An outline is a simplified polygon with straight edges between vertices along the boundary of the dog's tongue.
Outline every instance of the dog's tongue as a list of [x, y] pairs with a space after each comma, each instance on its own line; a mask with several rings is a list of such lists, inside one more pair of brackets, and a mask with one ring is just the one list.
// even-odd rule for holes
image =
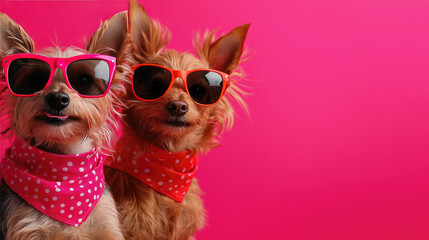
[[69, 117], [69, 115], [59, 116], [52, 115], [48, 113], [45, 113], [45, 114], [48, 118], [52, 118], [65, 119]]

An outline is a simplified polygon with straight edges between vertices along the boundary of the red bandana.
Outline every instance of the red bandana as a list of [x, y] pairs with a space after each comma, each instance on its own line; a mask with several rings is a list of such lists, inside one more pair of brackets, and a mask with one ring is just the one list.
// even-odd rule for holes
[[120, 140], [118, 141], [114, 158], [109, 157], [106, 161], [106, 166], [122, 171], [136, 178], [145, 183], [158, 192], [171, 198], [181, 203], [190, 186], [198, 167], [198, 158], [188, 151], [180, 152], [169, 152], [159, 148], [152, 146], [152, 151], [148, 152], [142, 152], [138, 139], [134, 137], [130, 137], [122, 136]]
[[8, 186], [28, 203], [44, 214], [67, 224], [74, 226], [78, 226], [87, 219], [92, 210], [95, 206], [102, 194], [104, 189], [104, 179], [103, 164], [105, 156], [95, 148], [88, 152], [74, 155], [59, 155], [43, 151], [30, 145], [21, 138], [17, 138], [6, 152], [0, 164], [0, 173]]

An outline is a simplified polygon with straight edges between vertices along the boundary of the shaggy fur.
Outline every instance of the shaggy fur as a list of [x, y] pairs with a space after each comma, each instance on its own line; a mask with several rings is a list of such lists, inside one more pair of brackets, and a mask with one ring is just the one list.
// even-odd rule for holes
[[[69, 57], [86, 53], [103, 53], [117, 57], [117, 72], [110, 91], [105, 97], [97, 98], [82, 98], [66, 86], [61, 70], [56, 70], [52, 84], [36, 95], [31, 97], [17, 97], [4, 90], [3, 95], [2, 111], [4, 115], [8, 116], [10, 124], [9, 131], [11, 135], [18, 135], [27, 140], [30, 144], [46, 151], [58, 154], [74, 154], [88, 151], [95, 146], [103, 146], [110, 142], [113, 135], [112, 126], [116, 125], [114, 119], [116, 112], [113, 106], [117, 93], [123, 91], [123, 84], [119, 81], [124, 79], [125, 72], [121, 66], [127, 59], [121, 48], [127, 36], [127, 21], [126, 12], [117, 14], [103, 24], [93, 35], [87, 47], [87, 51], [74, 48], [61, 49], [57, 47], [45, 50], [41, 53], [54, 57]], [[119, 223], [118, 214], [110, 191], [106, 188], [102, 196], [86, 222], [78, 227], [73, 227], [58, 221], [41, 213], [27, 203], [9, 188], [3, 180], [0, 186], [0, 239], [20, 240], [41, 239], [123, 239]], [[34, 52], [34, 43], [24, 30], [4, 13], [0, 13], [0, 44], [0, 57], [11, 54]], [[59, 126], [49, 124], [39, 120], [39, 116], [46, 112], [45, 96], [52, 92], [64, 92], [70, 96], [70, 104], [61, 112], [74, 120]]]
[[[141, 151], [145, 151], [152, 145], [174, 152], [189, 150], [198, 154], [205, 153], [219, 144], [217, 139], [224, 130], [232, 127], [234, 113], [230, 100], [236, 101], [245, 107], [246, 106], [241, 96], [245, 93], [239, 88], [238, 81], [243, 76], [238, 67], [243, 51], [243, 46], [249, 25], [240, 26], [215, 41], [215, 32], [206, 32], [202, 37], [198, 36], [194, 42], [194, 46], [199, 58], [189, 53], [181, 53], [174, 50], [163, 50], [171, 34], [158, 23], [153, 22], [136, 0], [131, 0], [129, 11], [130, 34], [134, 60], [134, 64], [148, 63], [161, 65], [172, 69], [187, 70], [210, 68], [231, 74], [231, 84], [225, 95], [218, 104], [209, 107], [197, 105], [184, 90], [183, 80], [177, 79], [168, 93], [159, 100], [149, 102], [136, 99], [132, 92], [130, 84], [126, 85], [127, 95], [124, 101], [127, 107], [124, 111], [124, 121], [126, 125], [123, 135], [137, 135], [142, 144]], [[205, 223], [205, 213], [197, 180], [194, 180], [182, 204], [156, 192], [151, 188], [129, 175], [114, 169], [105, 168], [106, 181], [111, 185], [112, 192], [117, 203], [121, 221], [126, 239], [177, 240], [190, 240], [197, 230], [202, 228]], [[189, 107], [188, 113], [181, 117], [174, 117], [167, 110], [167, 103], [176, 100], [186, 102]], [[186, 126], [180, 127], [167, 124], [170, 120], [186, 122]]]

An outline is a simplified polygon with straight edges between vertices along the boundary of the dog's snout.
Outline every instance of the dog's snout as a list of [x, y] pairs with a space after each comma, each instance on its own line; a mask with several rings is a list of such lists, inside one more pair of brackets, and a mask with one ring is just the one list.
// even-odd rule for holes
[[184, 115], [188, 112], [189, 108], [188, 104], [186, 102], [177, 100], [175, 101], [171, 101], [167, 104], [167, 108], [171, 115], [177, 117], [183, 116]]
[[70, 100], [69, 95], [63, 92], [53, 92], [46, 95], [45, 100], [46, 104], [51, 108], [54, 110], [58, 110], [58, 111], [62, 110], [68, 106], [70, 102]]

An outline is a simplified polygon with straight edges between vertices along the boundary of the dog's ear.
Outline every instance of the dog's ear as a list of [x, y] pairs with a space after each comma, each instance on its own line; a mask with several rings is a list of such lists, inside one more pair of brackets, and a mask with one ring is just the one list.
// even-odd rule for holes
[[124, 11], [114, 15], [109, 19], [102, 23], [99, 29], [93, 33], [90, 40], [87, 45], [87, 51], [90, 53], [95, 53], [109, 55], [114, 57], [118, 57], [118, 55], [127, 37], [127, 25], [128, 27], [127, 19], [127, 15], [126, 11]]
[[29, 37], [22, 27], [12, 20], [10, 17], [3, 13], [0, 13], [0, 57], [7, 55], [19, 53], [30, 53], [34, 51], [34, 44], [33, 40]]
[[131, 40], [133, 45], [134, 52], [136, 53], [136, 57], [145, 57], [154, 55], [160, 52], [165, 46], [168, 42], [170, 35], [169, 31], [161, 26], [157, 21], [153, 21], [142, 6], [135, 0], [129, 0], [129, 24]]
[[238, 65], [243, 51], [243, 47], [244, 43], [250, 24], [246, 24], [235, 28], [229, 33], [221, 37], [214, 42], [208, 46], [208, 49], [202, 51], [207, 54], [206, 58], [209, 64], [210, 68], [224, 72], [230, 74], [234, 68]]

